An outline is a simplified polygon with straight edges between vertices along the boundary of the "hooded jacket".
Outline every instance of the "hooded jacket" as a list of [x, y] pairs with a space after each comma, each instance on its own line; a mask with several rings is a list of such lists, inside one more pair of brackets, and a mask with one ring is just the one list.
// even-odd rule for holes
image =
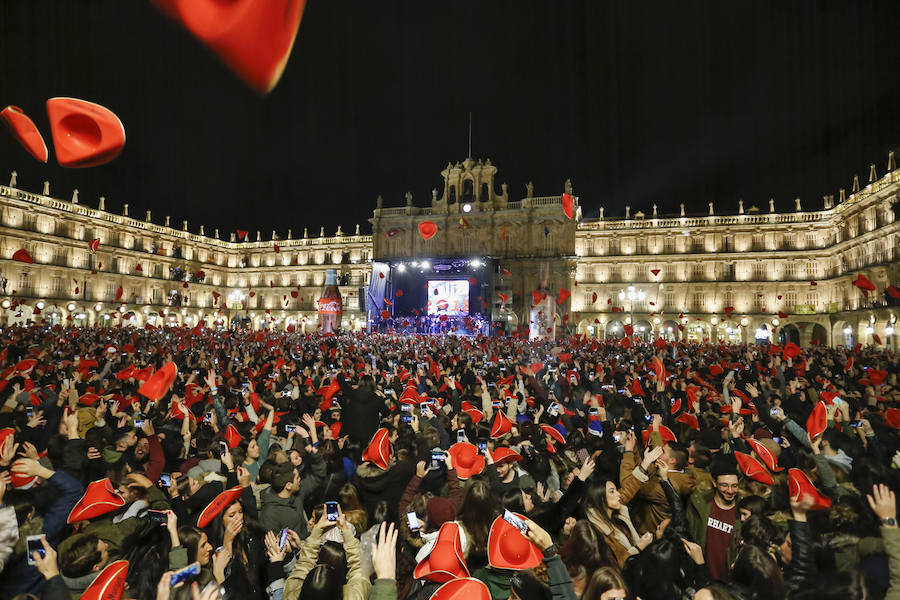
[[354, 475], [352, 483], [357, 487], [362, 505], [372, 508], [381, 500], [386, 500], [390, 507], [396, 507], [404, 490], [410, 479], [415, 474], [415, 466], [408, 461], [397, 461], [391, 465], [389, 469], [385, 471], [368, 462], [361, 463]]

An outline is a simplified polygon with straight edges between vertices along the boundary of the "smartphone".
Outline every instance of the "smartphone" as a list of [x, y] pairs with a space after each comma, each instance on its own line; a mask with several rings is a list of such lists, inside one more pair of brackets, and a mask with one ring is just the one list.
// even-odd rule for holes
[[589, 457], [589, 453], [587, 449], [583, 448], [582, 448], [577, 451], [576, 455], [579, 461], [579, 462], [583, 464], [587, 459]]
[[588, 373], [588, 375], [589, 381], [593, 381], [595, 378], [595, 372], [592, 371]]
[[161, 473], [160, 476], [160, 480], [161, 486], [166, 487], [171, 487], [171, 477], [170, 473]]
[[770, 412], [771, 417], [772, 416], [776, 416], [778, 412], [778, 409], [776, 408], [772, 408]]
[[524, 520], [520, 518], [509, 510], [504, 510], [503, 519], [511, 525], [517, 529], [524, 535], [528, 532], [528, 527]]
[[29, 419], [33, 418], [34, 414], [34, 412], [33, 407], [29, 406], [27, 407], [26, 408], [26, 415], [28, 419]]
[[431, 454], [431, 462], [433, 468], [438, 468], [441, 463], [445, 462], [445, 457], [442, 451], [433, 451]]
[[577, 376], [573, 374], [569, 376], [570, 383], [575, 384], [577, 380]]
[[228, 444], [224, 441], [220, 441], [219, 444], [219, 448], [220, 456], [223, 457], [229, 452]]
[[140, 428], [144, 426], [146, 421], [143, 419], [138, 419], [134, 421], [134, 427], [136, 428]]
[[423, 402], [419, 404], [419, 408], [421, 412], [424, 412], [429, 409], [429, 405], [427, 402]]
[[35, 562], [33, 558], [33, 553], [38, 552], [42, 559], [46, 556], [46, 552], [42, 543], [42, 535], [34, 535], [30, 536], [27, 536], [26, 540], [27, 554], [27, 564], [31, 565], [35, 565]]
[[154, 401], [150, 401], [149, 405], [149, 409], [151, 409], [155, 407], [156, 406], [156, 402]]
[[646, 415], [645, 414], [645, 419], [648, 423], [652, 422], [652, 415], [648, 415], [650, 414]]
[[63, 387], [69, 387], [70, 384], [70, 380], [68, 378], [64, 378], [62, 381]]
[[860, 420], [851, 420], [849, 423], [850, 427], [854, 428], [858, 428], [862, 425], [862, 421]]
[[419, 530], [419, 520], [416, 512], [408, 512], [407, 515], [409, 529], [414, 532]]
[[492, 408], [497, 409], [502, 407], [502, 405], [501, 401], [497, 400], [493, 400], [495, 401], [492, 401]]
[[457, 441], [458, 443], [462, 443], [467, 441], [466, 432], [462, 429], [458, 430], [457, 431]]
[[161, 525], [167, 525], [167, 515], [165, 511], [155, 510], [148, 510], [147, 512], [151, 522]]
[[487, 442], [485, 441], [479, 441], [477, 445], [479, 451], [486, 451], [487, 449]]
[[616, 443], [621, 443], [622, 438], [624, 437], [622, 433], [618, 432], [613, 432], [613, 437]]
[[780, 437], [774, 437], [772, 438], [775, 443], [780, 445], [782, 442], [782, 438]]
[[404, 423], [411, 423], [412, 421], [412, 415], [407, 414], [403, 414], [401, 418]]
[[194, 563], [172, 574], [170, 581], [170, 587], [173, 587], [179, 584], [199, 575], [201, 571], [201, 567], [199, 562], [194, 562]]
[[595, 416], [599, 415], [599, 409], [597, 408], [590, 408], [589, 411], [589, 415], [591, 416]]
[[287, 541], [288, 534], [288, 530], [289, 529], [285, 528], [281, 531], [281, 533], [279, 541], [279, 548], [280, 550], [284, 549], [285, 545]]
[[621, 394], [625, 394], [626, 393], [626, 389], [622, 388], [624, 389], [618, 389], [617, 392]]
[[402, 404], [401, 407], [401, 412], [405, 412], [404, 413], [408, 412], [412, 410], [412, 405], [408, 404]]
[[212, 414], [211, 412], [207, 412], [204, 417], [204, 422], [206, 423], [210, 423], [212, 419]]
[[333, 501], [325, 502], [325, 508], [327, 520], [331, 522], [335, 522], [339, 519], [338, 510], [338, 503]]

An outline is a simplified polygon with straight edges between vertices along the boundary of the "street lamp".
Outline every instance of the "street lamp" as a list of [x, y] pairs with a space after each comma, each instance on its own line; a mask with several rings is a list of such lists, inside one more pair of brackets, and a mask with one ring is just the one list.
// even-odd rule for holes
[[630, 310], [630, 318], [632, 325], [634, 322], [633, 316], [634, 310], [634, 304], [635, 300], [643, 302], [647, 296], [643, 290], [636, 290], [635, 286], [628, 286], [627, 290], [620, 290], [618, 296], [620, 301], [624, 303], [625, 299], [629, 300]]

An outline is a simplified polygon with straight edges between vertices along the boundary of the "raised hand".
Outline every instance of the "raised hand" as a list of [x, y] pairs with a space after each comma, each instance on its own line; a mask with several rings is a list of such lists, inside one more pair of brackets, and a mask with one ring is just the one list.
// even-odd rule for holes
[[378, 540], [372, 544], [372, 561], [376, 579], [385, 579], [394, 580], [396, 576], [396, 545], [399, 532], [393, 523], [389, 524], [382, 522], [379, 529]]

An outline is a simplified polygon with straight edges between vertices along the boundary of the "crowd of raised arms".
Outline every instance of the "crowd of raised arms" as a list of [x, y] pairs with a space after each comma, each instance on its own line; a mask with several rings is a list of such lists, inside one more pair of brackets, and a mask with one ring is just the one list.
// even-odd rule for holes
[[41, 599], [429, 600], [798, 599], [900, 599], [900, 545], [895, 492], [900, 484], [900, 386], [897, 354], [868, 347], [720, 345], [569, 338], [538, 343], [506, 338], [473, 338], [166, 329], [33, 328], [0, 329], [0, 598]]

